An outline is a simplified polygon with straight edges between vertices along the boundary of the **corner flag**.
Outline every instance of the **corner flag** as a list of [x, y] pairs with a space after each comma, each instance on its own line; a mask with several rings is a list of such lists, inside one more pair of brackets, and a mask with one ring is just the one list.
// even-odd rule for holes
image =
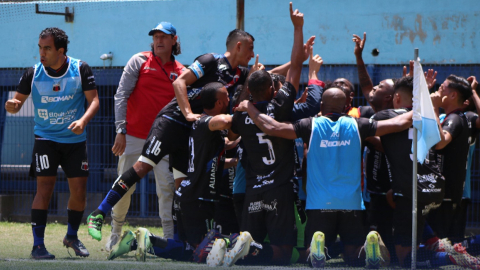
[[416, 58], [414, 65], [414, 76], [413, 80], [414, 84], [413, 93], [413, 125], [417, 130], [417, 159], [422, 165], [427, 155], [429, 150], [429, 149], [441, 140], [433, 107], [422, 67], [420, 63], [420, 58]]

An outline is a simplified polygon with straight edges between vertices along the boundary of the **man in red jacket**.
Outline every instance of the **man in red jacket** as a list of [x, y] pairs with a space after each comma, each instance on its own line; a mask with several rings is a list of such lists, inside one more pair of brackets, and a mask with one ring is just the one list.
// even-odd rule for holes
[[[119, 176], [127, 169], [133, 166], [140, 156], [150, 129], [158, 112], [173, 99], [175, 95], [172, 83], [181, 73], [184, 69], [183, 65], [176, 61], [174, 56], [181, 53], [180, 44], [177, 39], [176, 29], [170, 22], [162, 22], [148, 33], [153, 37], [152, 50], [135, 54], [128, 62], [125, 67], [115, 97], [115, 113], [116, 137], [112, 151], [116, 156], [120, 156], [117, 171]], [[167, 154], [153, 169], [155, 176], [159, 207], [159, 211], [165, 238], [173, 238], [174, 228], [171, 209], [174, 189], [174, 182], [172, 174], [169, 170], [169, 158]], [[134, 184], [112, 210], [112, 229], [110, 237], [105, 246], [108, 252], [118, 241], [131, 200], [131, 196], [135, 190]]]

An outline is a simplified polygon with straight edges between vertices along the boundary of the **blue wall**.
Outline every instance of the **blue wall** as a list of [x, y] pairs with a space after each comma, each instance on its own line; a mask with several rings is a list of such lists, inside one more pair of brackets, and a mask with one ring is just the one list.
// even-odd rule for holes
[[[40, 2], [40, 10], [59, 12], [64, 12], [66, 6], [75, 8], [74, 23], [66, 23], [63, 16], [35, 14], [35, 2], [0, 4], [0, 34], [3, 38], [0, 44], [0, 68], [30, 66], [39, 61], [37, 47], [38, 35], [43, 28], [54, 26], [64, 29], [71, 39], [69, 54], [86, 61], [92, 66], [104, 66], [99, 56], [104, 53], [112, 52], [114, 56], [112, 63], [105, 61], [105, 65], [123, 66], [134, 53], [148, 49], [151, 39], [146, 33], [160, 21], [171, 21], [177, 28], [184, 52], [177, 59], [185, 64], [190, 64], [196, 56], [208, 52], [224, 52], [226, 35], [236, 26], [236, 0], [173, 0], [160, 1], [44, 2]], [[367, 43], [364, 54], [365, 62], [375, 64], [403, 64], [413, 57], [413, 49], [418, 46], [423, 62], [439, 64], [462, 64], [480, 63], [480, 54], [477, 47], [480, 42], [480, 35], [475, 33], [480, 27], [480, 10], [477, 0], [450, 0], [428, 1], [408, 0], [396, 1], [370, 0], [355, 1], [339, 0], [335, 1], [327, 0], [316, 1], [299, 0], [294, 2], [294, 7], [305, 13], [305, 36], [317, 35], [315, 51], [323, 57], [326, 64], [354, 64], [352, 34], [367, 32]], [[278, 64], [288, 61], [292, 43], [292, 28], [288, 14], [288, 0], [245, 0], [245, 29], [255, 36], [255, 53], [260, 54], [260, 62], [267, 64]], [[380, 52], [379, 56], [373, 57], [370, 53], [376, 47]]]

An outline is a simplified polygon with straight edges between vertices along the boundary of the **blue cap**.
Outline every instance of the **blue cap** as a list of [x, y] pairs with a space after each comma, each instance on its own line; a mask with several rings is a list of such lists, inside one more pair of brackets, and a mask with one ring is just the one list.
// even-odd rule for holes
[[165, 33], [166, 34], [172, 35], [176, 35], [176, 28], [169, 22], [161, 22], [153, 29], [149, 32], [149, 35], [152, 36], [154, 35], [155, 31], [161, 31]]

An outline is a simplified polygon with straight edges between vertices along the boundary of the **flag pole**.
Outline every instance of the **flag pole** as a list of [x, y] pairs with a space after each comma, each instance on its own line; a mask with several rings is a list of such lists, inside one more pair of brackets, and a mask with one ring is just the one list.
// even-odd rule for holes
[[[417, 244], [417, 129], [413, 126], [413, 160], [412, 165], [413, 163], [412, 184], [412, 240], [411, 265], [411, 269], [416, 269], [416, 264], [417, 252], [416, 248]], [[414, 61], [417, 61], [419, 50], [418, 48], [414, 48]]]

